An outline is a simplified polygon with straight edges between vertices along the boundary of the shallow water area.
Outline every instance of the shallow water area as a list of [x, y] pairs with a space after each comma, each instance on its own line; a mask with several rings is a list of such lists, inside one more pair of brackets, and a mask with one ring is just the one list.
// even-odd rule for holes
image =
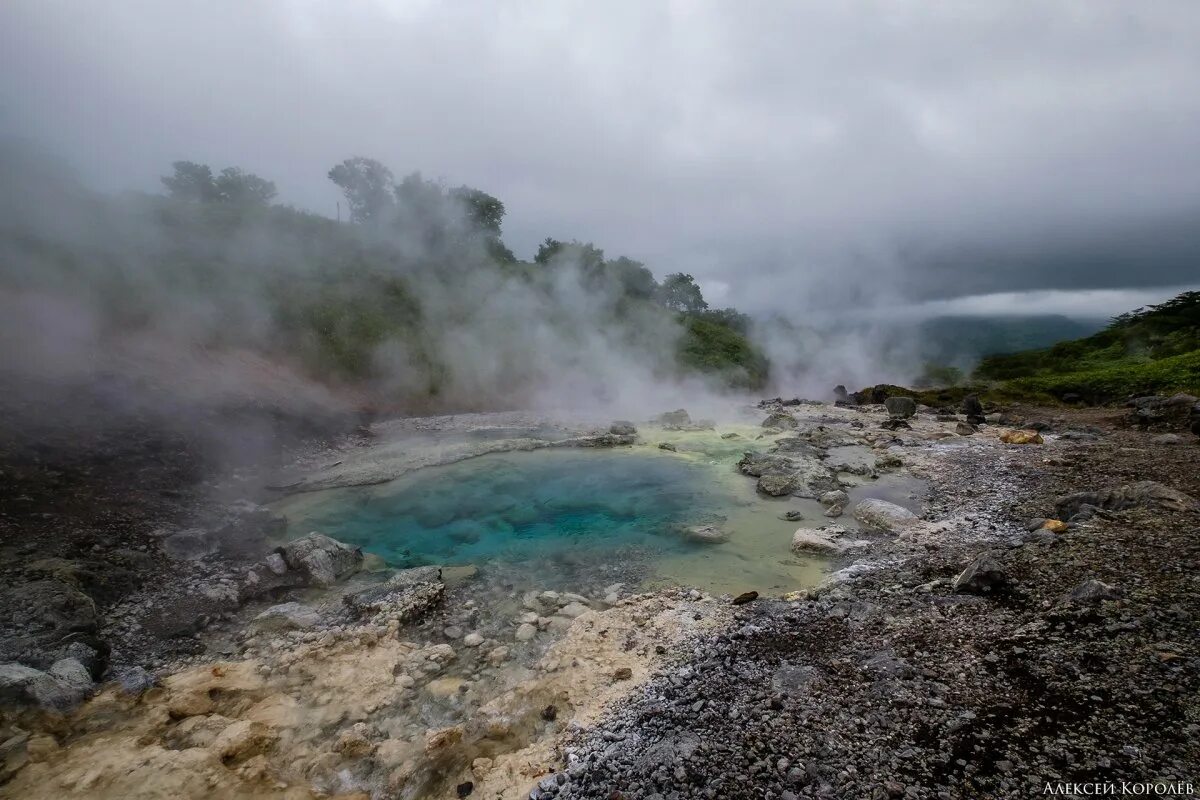
[[[766, 502], [755, 496], [753, 482], [734, 472], [731, 465], [745, 444], [728, 444], [712, 435], [721, 445], [715, 453], [702, 451], [671, 453], [649, 446], [609, 451], [547, 450], [486, 455], [448, 466], [428, 468], [383, 485], [338, 489], [298, 496], [278, 504], [296, 533], [314, 529], [359, 546], [397, 568], [422, 565], [465, 566], [504, 574], [508, 585], [597, 591], [599, 581], [632, 585], [686, 584], [714, 591], [785, 591], [814, 583], [822, 575], [822, 562], [792, 556], [788, 546], [795, 523], [779, 519], [785, 509], [808, 506], [804, 516], [821, 513], [815, 501]], [[697, 542], [688, 537], [690, 527], [712, 525], [729, 537], [722, 543]]]

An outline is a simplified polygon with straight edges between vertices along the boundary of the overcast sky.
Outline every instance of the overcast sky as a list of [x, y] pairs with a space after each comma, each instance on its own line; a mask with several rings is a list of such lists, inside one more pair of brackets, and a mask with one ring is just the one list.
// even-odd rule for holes
[[[1114, 314], [1103, 302], [1153, 296], [1200, 282], [1200, 1], [1040, 2], [648, 2], [397, 2], [4, 0], [0, 5], [0, 132], [32, 138], [69, 157], [87, 180], [104, 189], [158, 189], [157, 179], [176, 158], [240, 166], [277, 181], [281, 200], [333, 216], [338, 193], [324, 173], [350, 154], [377, 157], [399, 175], [412, 171], [489, 190], [508, 206], [504, 238], [525, 259], [544, 237], [577, 238], [644, 261], [657, 273], [693, 272], [715, 301], [754, 311], [824, 307], [849, 300], [930, 301], [985, 294], [993, 300], [957, 308], [1046, 306]], [[1032, 295], [1038, 289], [1110, 291]]]

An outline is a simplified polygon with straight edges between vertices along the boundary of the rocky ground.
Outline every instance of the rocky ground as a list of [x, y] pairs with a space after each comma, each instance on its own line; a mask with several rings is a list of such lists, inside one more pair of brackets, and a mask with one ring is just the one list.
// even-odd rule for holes
[[[1178, 414], [1019, 408], [950, 414], [893, 400], [885, 408], [766, 403], [767, 428], [788, 434], [738, 466], [764, 494], [816, 498], [837, 518], [845, 502], [836, 476], [905, 468], [929, 480], [930, 502], [922, 520], [884, 502], [843, 509], [871, 530], [860, 540], [833, 522], [798, 531], [792, 547], [831, 555], [847, 566], [819, 588], [784, 598], [714, 598], [686, 590], [634, 596], [596, 585], [578, 596], [515, 598], [512, 619], [490, 620], [447, 575], [361, 573], [363, 556], [328, 540], [307, 539], [278, 554], [266, 550], [276, 520], [251, 502], [291, 473], [335, 480], [408, 461], [360, 449], [361, 437], [296, 437], [267, 465], [214, 468], [186, 436], [148, 435], [139, 423], [75, 451], [33, 435], [2, 453], [11, 490], [0, 501], [4, 594], [0, 662], [12, 662], [4, 690], [47, 695], [49, 710], [0, 711], [0, 797], [415, 797], [563, 798], [1017, 797], [1063, 782], [1196, 780], [1200, 657], [1196, 611], [1200, 447]], [[418, 454], [488, 452], [507, 439], [591, 446], [623, 443], [633, 434], [623, 428], [593, 436], [519, 416], [475, 439], [477, 421], [448, 418], [394, 423], [431, 436]], [[830, 454], [851, 444], [868, 454], [865, 463], [839, 464]], [[101, 677], [118, 680], [76, 711], [67, 713]], [[255, 619], [263, 599], [293, 599]]]
[[1041, 527], [1064, 495], [1151, 480], [1200, 498], [1200, 448], [1193, 438], [1128, 427], [1124, 412], [1016, 409], [1012, 422], [1040, 421], [1047, 444], [963, 448], [946, 458], [924, 460], [934, 505], [927, 516], [951, 522], [943, 535], [915, 537], [923, 551], [827, 585], [796, 602], [759, 601], [739, 607], [732, 628], [695, 642], [685, 663], [658, 676], [635, 698], [564, 751], [567, 769], [540, 781], [531, 798], [1025, 797], [1057, 786], [1059, 795], [1089, 795], [1075, 784], [1115, 781], [1195, 784], [1200, 771], [1200, 593], [1200, 508], [1169, 493], [1122, 509], [1083, 514], [1058, 534]]

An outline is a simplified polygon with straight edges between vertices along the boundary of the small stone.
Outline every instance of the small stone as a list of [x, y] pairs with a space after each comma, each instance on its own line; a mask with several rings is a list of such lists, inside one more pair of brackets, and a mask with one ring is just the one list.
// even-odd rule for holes
[[456, 791], [457, 797], [462, 798], [468, 797], [474, 791], [474, 783], [470, 781], [466, 781], [458, 784], [456, 787]]
[[616, 681], [622, 681], [631, 679], [633, 674], [631, 668], [627, 667], [621, 667], [614, 671], [612, 678]]
[[537, 628], [533, 625], [527, 623], [523, 623], [518, 628], [515, 635], [517, 640], [522, 641], [528, 641], [534, 638], [537, 632]]
[[484, 637], [475, 631], [466, 635], [463, 639], [463, 644], [468, 647], [479, 647], [484, 641]]
[[759, 594], [757, 591], [749, 591], [740, 594], [733, 598], [732, 605], [742, 605], [752, 602], [758, 598]]
[[541, 711], [541, 718], [546, 721], [551, 722], [557, 720], [558, 710], [555, 705], [548, 705]]

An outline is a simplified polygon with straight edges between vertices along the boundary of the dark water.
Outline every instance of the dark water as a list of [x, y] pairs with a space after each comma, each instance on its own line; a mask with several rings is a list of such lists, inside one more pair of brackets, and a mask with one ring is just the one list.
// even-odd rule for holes
[[721, 508], [731, 503], [704, 468], [672, 456], [567, 450], [492, 455], [434, 469], [378, 487], [338, 490], [299, 511], [288, 511], [294, 523], [358, 545], [398, 567], [555, 559], [585, 560], [610, 557], [623, 550], [653, 555], [685, 552], [702, 547], [681, 537], [680, 526], [713, 521]]

